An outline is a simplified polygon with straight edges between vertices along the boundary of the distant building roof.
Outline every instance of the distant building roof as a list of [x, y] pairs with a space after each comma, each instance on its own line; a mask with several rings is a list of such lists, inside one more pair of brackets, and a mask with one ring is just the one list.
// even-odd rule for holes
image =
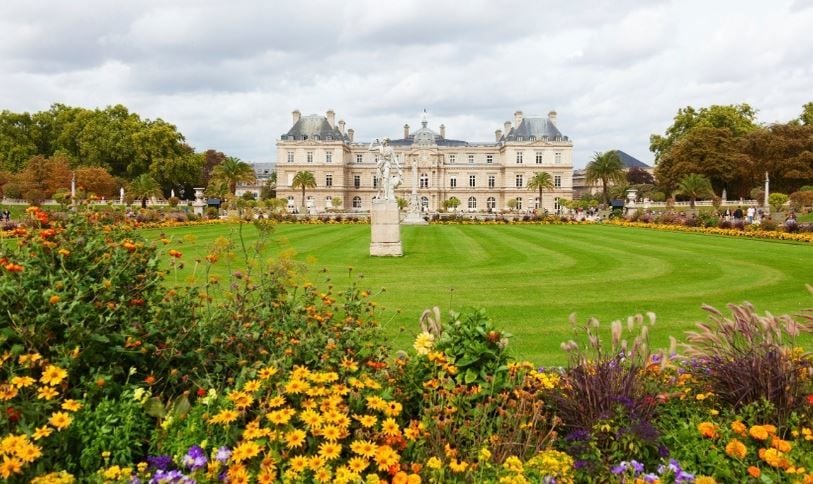
[[614, 150], [622, 162], [625, 168], [629, 169], [634, 167], [637, 168], [648, 169], [653, 168], [630, 155], [620, 150]]
[[414, 144], [422, 146], [468, 146], [467, 141], [447, 139], [427, 127], [427, 121], [425, 115], [421, 121], [422, 127], [417, 130], [413, 133], [402, 139], [390, 140], [390, 144], [394, 146], [410, 146]]
[[517, 141], [518, 137], [526, 141], [532, 137], [539, 139], [546, 137], [551, 139], [562, 137], [562, 134], [556, 127], [550, 119], [545, 117], [525, 117], [517, 127], [512, 128], [509, 132], [504, 135], [506, 141]]
[[272, 162], [257, 162], [252, 164], [256, 176], [262, 178], [270, 176], [270, 174], [274, 172], [276, 167], [276, 163]]
[[289, 139], [301, 140], [306, 139], [317, 139], [321, 141], [330, 139], [335, 140], [345, 140], [346, 136], [341, 133], [337, 127], [332, 127], [325, 116], [319, 115], [307, 115], [300, 118], [285, 135]]

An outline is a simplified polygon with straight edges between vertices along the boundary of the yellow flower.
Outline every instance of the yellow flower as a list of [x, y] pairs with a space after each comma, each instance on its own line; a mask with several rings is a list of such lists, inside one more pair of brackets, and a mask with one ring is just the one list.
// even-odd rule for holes
[[363, 427], [368, 428], [372, 427], [376, 424], [378, 420], [376, 416], [370, 415], [354, 415], [353, 418], [357, 420]]
[[503, 464], [503, 467], [510, 472], [521, 473], [525, 470], [522, 461], [517, 457], [512, 455], [507, 458], [506, 459]]
[[251, 380], [247, 382], [246, 382], [243, 388], [243, 391], [251, 393], [255, 392], [260, 389], [260, 388], [262, 384], [260, 381], [256, 380]]
[[252, 405], [254, 398], [250, 395], [242, 391], [231, 391], [227, 397], [234, 405], [238, 409], [244, 409]]
[[276, 408], [281, 406], [285, 404], [286, 402], [285, 397], [283, 396], [275, 396], [267, 401], [266, 405], [270, 408]]
[[399, 454], [388, 445], [381, 445], [376, 450], [374, 458], [379, 470], [388, 470], [392, 466], [398, 464], [400, 460]]
[[332, 460], [337, 458], [340, 456], [342, 449], [342, 445], [337, 443], [331, 442], [323, 442], [319, 447], [319, 455], [326, 460]]
[[48, 365], [41, 375], [40, 381], [53, 386], [58, 384], [62, 382], [67, 376], [67, 371], [59, 367], [52, 365]]
[[740, 441], [736, 439], [732, 439], [725, 447], [725, 451], [730, 457], [738, 459], [743, 459], [747, 453], [747, 449], [745, 445]]
[[480, 461], [487, 461], [491, 459], [492, 454], [488, 448], [484, 447], [479, 451], [478, 457]]
[[56, 412], [49, 418], [49, 422], [51, 425], [59, 430], [66, 428], [72, 423], [72, 419], [68, 413], [62, 412]]
[[365, 459], [361, 457], [352, 457], [348, 462], [348, 466], [350, 470], [354, 473], [359, 474], [365, 470], [369, 466], [369, 462]]
[[307, 392], [311, 386], [309, 382], [302, 380], [296, 379], [292, 379], [286, 384], [285, 388], [285, 392], [289, 394], [298, 394]]
[[300, 413], [299, 420], [309, 427], [314, 428], [318, 428], [322, 424], [323, 420], [322, 416], [314, 410], [309, 409]]
[[73, 412], [80, 410], [82, 407], [82, 403], [78, 401], [72, 399], [68, 399], [63, 402], [61, 406], [62, 409], [70, 411], [75, 411]]
[[18, 392], [18, 388], [10, 384], [4, 384], [0, 386], [0, 400], [4, 400], [7, 401], [12, 399], [17, 396]]
[[36, 429], [32, 436], [33, 440], [39, 440], [45, 437], [49, 436], [53, 433], [53, 429], [46, 425]]
[[362, 440], [358, 440], [351, 443], [351, 450], [355, 453], [367, 458], [374, 457], [377, 447], [375, 444], [370, 441]]
[[287, 447], [290, 449], [301, 447], [305, 441], [306, 435], [305, 431], [299, 429], [295, 429], [285, 433], [284, 438]]
[[449, 463], [449, 467], [452, 472], [456, 473], [460, 473], [464, 472], [468, 467], [468, 463], [464, 461], [459, 461], [456, 459], [452, 459]]
[[712, 477], [706, 476], [699, 476], [694, 480], [695, 484], [716, 484], [716, 480]]
[[276, 425], [283, 425], [287, 424], [290, 420], [292, 416], [286, 409], [282, 409], [278, 410], [275, 410], [267, 414], [267, 419]]
[[239, 463], [243, 461], [254, 457], [258, 455], [260, 451], [260, 446], [256, 442], [252, 441], [246, 441], [235, 447], [231, 456], [231, 460]]
[[428, 355], [432, 349], [434, 345], [434, 335], [427, 332], [421, 332], [416, 338], [413, 344], [413, 347], [418, 355]]
[[0, 465], [0, 474], [4, 479], [8, 479], [11, 476], [22, 472], [22, 461], [14, 457], [9, 458], [8, 456], [4, 456], [3, 461]]
[[59, 395], [59, 393], [53, 388], [49, 386], [43, 386], [38, 389], [37, 396], [38, 399], [50, 400]]
[[400, 429], [396, 421], [392, 418], [388, 418], [382, 422], [381, 430], [384, 435], [391, 436], [396, 436], [401, 435]]
[[326, 425], [320, 429], [320, 434], [324, 439], [329, 441], [333, 441], [337, 440], [343, 436], [343, 432], [338, 426], [330, 424], [332, 425]]
[[428, 468], [436, 470], [440, 469], [442, 466], [442, 462], [436, 457], [432, 457], [427, 460], [426, 464]]
[[26, 444], [26, 445], [19, 447], [16, 453], [19, 458], [26, 463], [30, 463], [39, 458], [42, 454], [40, 447], [30, 443]]
[[24, 388], [30, 386], [35, 383], [35, 379], [29, 376], [22, 376], [24, 377], [17, 376], [13, 376], [10, 381], [11, 384], [18, 388]]
[[343, 357], [340, 364], [341, 368], [342, 368], [350, 372], [356, 372], [359, 368], [357, 363], [354, 359], [347, 357]]
[[209, 423], [216, 424], [227, 424], [231, 423], [235, 421], [239, 415], [238, 411], [227, 409], [225, 409], [220, 412], [214, 416], [209, 419]]

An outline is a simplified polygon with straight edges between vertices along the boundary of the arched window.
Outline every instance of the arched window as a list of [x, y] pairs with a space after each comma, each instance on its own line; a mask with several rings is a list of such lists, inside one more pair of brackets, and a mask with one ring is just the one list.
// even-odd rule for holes
[[358, 209], [362, 208], [361, 202], [361, 198], [359, 196], [355, 196], [352, 200], [352, 206], [354, 209]]
[[428, 210], [429, 208], [429, 201], [428, 197], [424, 196], [422, 196], [420, 200], [421, 202], [421, 206], [422, 210]]
[[295, 206], [294, 197], [292, 196], [288, 196], [287, 199], [287, 204], [289, 208], [293, 208]]
[[420, 180], [419, 185], [420, 188], [429, 188], [429, 178], [427, 174], [423, 172], [420, 176]]
[[468, 209], [471, 210], [476, 210], [477, 206], [477, 202], [476, 198], [472, 196], [468, 198]]
[[486, 201], [486, 206], [489, 211], [495, 210], [496, 206], [496, 201], [495, 197], [488, 197]]

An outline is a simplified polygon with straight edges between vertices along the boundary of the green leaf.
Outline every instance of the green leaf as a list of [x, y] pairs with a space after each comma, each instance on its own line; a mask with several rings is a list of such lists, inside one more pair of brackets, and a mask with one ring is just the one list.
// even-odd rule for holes
[[464, 377], [464, 381], [466, 384], [470, 384], [476, 380], [478, 376], [476, 371], [470, 368], [466, 370]]
[[166, 408], [158, 397], [151, 397], [144, 405], [144, 410], [146, 414], [156, 418], [160, 419], [164, 418], [167, 414]]

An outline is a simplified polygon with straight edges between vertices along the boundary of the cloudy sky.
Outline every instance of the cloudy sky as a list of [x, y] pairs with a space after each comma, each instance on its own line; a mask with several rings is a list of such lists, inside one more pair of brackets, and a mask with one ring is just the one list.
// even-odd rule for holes
[[575, 142], [575, 166], [583, 166], [595, 151], [619, 148], [650, 164], [649, 134], [664, 132], [679, 107], [747, 102], [759, 110], [759, 121], [769, 123], [797, 118], [804, 103], [813, 101], [813, 0], [566, 1], [358, 1], [348, 0], [281, 2], [254, 0], [207, 1], [129, 0], [3, 0], [0, 4], [0, 109], [34, 112], [58, 103], [91, 108], [121, 103], [146, 118], [161, 118], [176, 125], [198, 151], [213, 148], [252, 162], [276, 161], [274, 141], [291, 127], [291, 110], [321, 114], [332, 107], [361, 140], [401, 136], [403, 123], [418, 126], [422, 110], [428, 110], [430, 127], [446, 124], [448, 138], [488, 142], [516, 110], [539, 116], [556, 109], [559, 129]]

